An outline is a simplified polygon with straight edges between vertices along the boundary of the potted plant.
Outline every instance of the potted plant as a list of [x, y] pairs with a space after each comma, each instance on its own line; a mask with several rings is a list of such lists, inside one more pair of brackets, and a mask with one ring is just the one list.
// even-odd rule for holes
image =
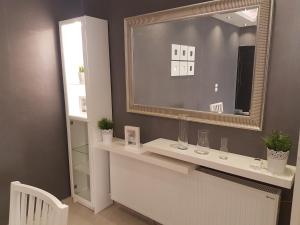
[[84, 85], [85, 84], [85, 80], [84, 67], [82, 66], [79, 67], [79, 71], [78, 75], [80, 84]]
[[110, 145], [112, 143], [113, 133], [113, 124], [112, 120], [105, 118], [101, 119], [103, 120], [98, 121], [98, 126], [101, 131], [102, 136], [102, 140], [105, 145]]
[[267, 152], [268, 170], [273, 173], [277, 174], [281, 174], [284, 173], [289, 155], [289, 153], [292, 147], [292, 142], [291, 138], [287, 135], [281, 132], [277, 131], [273, 131], [272, 134], [264, 138], [264, 142], [267, 148]]

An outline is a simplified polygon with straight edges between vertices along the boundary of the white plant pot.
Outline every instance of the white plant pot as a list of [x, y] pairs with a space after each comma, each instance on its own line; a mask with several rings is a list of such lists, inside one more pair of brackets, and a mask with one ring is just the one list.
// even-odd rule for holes
[[113, 134], [113, 130], [111, 129], [109, 130], [101, 130], [102, 136], [102, 140], [104, 145], [110, 145], [112, 144]]
[[80, 72], [78, 73], [79, 83], [83, 85], [85, 84], [85, 76], [84, 72]]
[[268, 169], [271, 173], [279, 175], [284, 173], [287, 163], [289, 155], [289, 150], [288, 152], [276, 151], [269, 149], [268, 148], [267, 153]]

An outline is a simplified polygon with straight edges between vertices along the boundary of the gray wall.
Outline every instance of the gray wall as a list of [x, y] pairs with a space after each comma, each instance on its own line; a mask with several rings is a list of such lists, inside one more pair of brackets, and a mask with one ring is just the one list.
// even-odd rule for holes
[[[139, 104], [181, 108], [203, 111], [210, 111], [209, 105], [218, 102], [223, 102], [224, 106], [224, 113], [234, 114], [238, 55], [239, 39], [239, 28], [211, 17], [200, 17], [187, 20], [170, 22], [135, 28], [133, 36], [134, 42], [134, 83], [135, 103]], [[196, 46], [195, 65], [195, 76], [171, 77], [171, 44], [178, 44], [192, 46]], [[215, 83], [219, 83], [219, 91], [215, 94]], [[212, 61], [215, 66], [210, 67]]]
[[25, 1], [9, 0], [0, 0], [0, 24], [1, 28], [0, 43], [0, 65], [1, 69], [0, 82], [0, 103], [1, 107], [0, 118], [0, 224], [7, 224], [9, 204], [9, 185], [11, 181], [18, 180], [27, 184], [36, 186], [48, 191], [61, 199], [70, 196], [70, 191], [66, 131], [60, 52], [58, 28], [58, 21], [80, 16], [84, 14], [101, 18], [108, 18], [109, 13], [108, 0], [29, 0]]
[[[92, 0], [87, 1], [71, 0], [45, 0], [41, 1], [35, 0], [22, 1], [12, 0], [0, 0], [0, 22], [1, 26], [0, 45], [0, 64], [1, 68], [0, 95], [1, 114], [0, 123], [0, 224], [6, 224], [8, 211], [9, 189], [9, 182], [13, 180], [19, 180], [42, 188], [51, 192], [60, 198], [64, 198], [70, 194], [69, 187], [68, 166], [62, 83], [57, 27], [57, 21], [63, 19], [81, 15], [84, 10], [90, 15], [100, 17], [109, 17], [110, 23], [110, 38], [114, 118], [116, 136], [124, 138], [124, 125], [133, 125], [141, 127], [141, 140], [145, 142], [160, 137], [168, 138], [176, 140], [178, 123], [174, 120], [127, 113], [126, 108], [123, 21], [124, 17], [200, 2], [196, 0], [166, 0], [162, 1], [144, 0], [130, 0], [126, 1], [110, 0], [110, 10], [106, 9], [108, 2]], [[264, 132], [256, 132], [194, 123], [190, 124], [189, 134], [191, 143], [196, 143], [196, 132], [198, 128], [210, 130], [210, 140], [212, 147], [219, 148], [220, 136], [228, 136], [230, 151], [241, 154], [257, 157], [265, 157], [265, 150], [260, 137], [274, 129], [280, 129], [290, 134], [296, 143], [300, 122], [300, 105], [295, 103], [300, 93], [299, 61], [300, 55], [300, 41], [299, 37], [300, 27], [299, 0], [289, 0], [288, 5], [285, 0], [275, 0], [276, 5], [269, 78], [265, 113]], [[291, 200], [290, 192], [285, 191], [281, 204], [280, 225], [289, 225]], [[295, 164], [296, 160], [296, 144], [290, 158], [290, 163]]]
[[60, 56], [58, 28], [58, 21], [83, 15], [83, 11], [96, 15], [107, 13], [107, 3], [104, 11], [99, 1], [95, 1], [69, 0], [62, 1], [58, 0], [0, 0], [0, 25], [1, 29], [0, 42], [0, 104], [1, 108], [0, 117], [0, 225], [8, 224], [9, 194], [9, 183], [16, 180], [45, 189], [61, 199], [70, 196], [66, 131]]
[[[275, 12], [269, 74], [264, 123], [264, 132], [257, 132], [202, 124], [194, 123], [190, 123], [189, 135], [191, 144], [196, 142], [196, 135], [198, 128], [210, 130], [210, 141], [213, 148], [219, 148], [221, 135], [229, 138], [229, 148], [231, 152], [256, 157], [266, 158], [265, 148], [263, 145], [261, 137], [272, 131], [272, 129], [279, 129], [288, 133], [292, 136], [295, 145], [292, 150], [289, 163], [295, 164], [296, 160], [296, 147], [300, 122], [300, 106], [297, 102], [300, 95], [300, 75], [299, 77], [300, 66], [299, 62], [300, 56], [300, 41], [299, 37], [300, 31], [300, 15], [298, 11], [300, 7], [300, 0], [294, 0], [275, 0]], [[115, 0], [111, 0], [110, 31], [110, 39], [112, 74], [113, 106], [113, 117], [115, 124], [115, 135], [118, 137], [124, 137], [124, 125], [133, 125], [141, 127], [141, 140], [144, 142], [160, 137], [176, 140], [178, 131], [178, 122], [175, 120], [128, 113], [126, 111], [126, 96], [124, 48], [123, 21], [124, 17], [127, 17], [174, 7], [201, 2], [197, 0], [166, 0], [162, 1], [144, 0], [131, 0], [125, 1]], [[290, 192], [285, 192], [281, 206], [280, 222], [279, 225], [289, 224], [291, 200]]]

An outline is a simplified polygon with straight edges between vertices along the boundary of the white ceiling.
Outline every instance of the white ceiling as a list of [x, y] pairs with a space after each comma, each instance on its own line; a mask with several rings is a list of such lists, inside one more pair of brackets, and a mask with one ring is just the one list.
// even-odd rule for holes
[[235, 26], [240, 27], [256, 26], [257, 24], [258, 8], [254, 8], [252, 9], [247, 9], [234, 12], [226, 13], [222, 14], [218, 14], [211, 16], [213, 17], [227, 23], [231, 24]]

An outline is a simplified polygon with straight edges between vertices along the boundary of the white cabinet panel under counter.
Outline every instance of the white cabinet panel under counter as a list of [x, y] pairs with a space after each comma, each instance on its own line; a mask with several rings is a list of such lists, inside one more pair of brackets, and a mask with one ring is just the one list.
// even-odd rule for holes
[[172, 158], [161, 155], [147, 151], [142, 147], [139, 149], [129, 148], [125, 146], [125, 144], [124, 140], [114, 138], [112, 145], [97, 144], [97, 149], [107, 151], [114, 154], [120, 155], [150, 164], [168, 169], [179, 173], [187, 175], [188, 174], [195, 169], [196, 169], [197, 165]]
[[[139, 149], [130, 148], [126, 147], [124, 141], [116, 138], [111, 145], [96, 144], [97, 151], [101, 152], [106, 151], [110, 152], [110, 179], [111, 199], [162, 224], [169, 225], [190, 225], [209, 224], [220, 225], [224, 224], [237, 225], [245, 224], [249, 222], [253, 225], [277, 225], [281, 189], [256, 182], [248, 179], [259, 181], [260, 177], [253, 177], [254, 171], [241, 174], [239, 170], [243, 171], [240, 164], [232, 164], [233, 169], [229, 170], [230, 166], [223, 162], [205, 160], [199, 161], [189, 159], [192, 155], [191, 151], [181, 151], [188, 155], [181, 157], [165, 153], [167, 147], [177, 142], [161, 139], [145, 144]], [[272, 177], [267, 183], [276, 183], [280, 186], [292, 186], [293, 174], [290, 183], [286, 178], [286, 183], [282, 182], [282, 178], [274, 177], [264, 173], [260, 178]], [[211, 150], [209, 157], [223, 155], [221, 151]], [[240, 156], [244, 161], [238, 161], [242, 164], [253, 158]], [[228, 163], [233, 160], [234, 154], [228, 154]], [[294, 167], [289, 168], [294, 174]], [[240, 177], [229, 175], [229, 173], [240, 176]], [[249, 178], [244, 179], [239, 177]]]
[[110, 161], [111, 193], [111, 198], [115, 201], [139, 213], [152, 219], [161, 224], [168, 225], [243, 225], [247, 224], [256, 225], [276, 225], [279, 209], [278, 207], [281, 193], [280, 189], [271, 187], [221, 173], [205, 168], [201, 168], [194, 170], [189, 174], [185, 175], [163, 168], [117, 154], [110, 154]]

